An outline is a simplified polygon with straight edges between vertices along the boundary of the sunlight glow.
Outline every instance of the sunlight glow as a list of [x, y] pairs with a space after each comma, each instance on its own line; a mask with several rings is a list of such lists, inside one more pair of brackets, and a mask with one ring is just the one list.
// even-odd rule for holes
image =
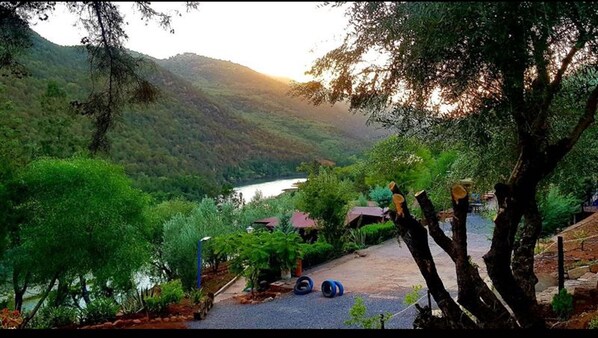
[[[312, 79], [304, 74], [310, 67], [314, 60], [340, 44], [347, 22], [342, 8], [317, 7], [321, 3], [311, 2], [212, 2], [200, 3], [198, 10], [185, 13], [184, 2], [157, 2], [152, 4], [155, 9], [167, 12], [177, 9], [182, 13], [181, 17], [173, 16], [172, 25], [176, 34], [171, 34], [159, 27], [158, 23], [150, 22], [147, 26], [140, 18], [139, 13], [134, 10], [132, 2], [118, 2], [128, 24], [126, 31], [129, 37], [126, 48], [158, 58], [167, 58], [180, 53], [190, 52], [217, 59], [232, 61], [269, 75], [303, 81]], [[72, 27], [77, 19], [61, 6], [57, 6], [56, 14], [44, 22], [39, 22], [32, 26], [33, 30], [52, 42], [62, 45], [76, 45], [86, 33], [82, 28]]]

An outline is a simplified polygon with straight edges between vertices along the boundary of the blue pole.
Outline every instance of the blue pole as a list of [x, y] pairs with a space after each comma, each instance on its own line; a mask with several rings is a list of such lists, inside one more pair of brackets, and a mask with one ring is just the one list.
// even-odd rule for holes
[[198, 243], [197, 262], [197, 288], [200, 289], [201, 285], [201, 240], [199, 240]]

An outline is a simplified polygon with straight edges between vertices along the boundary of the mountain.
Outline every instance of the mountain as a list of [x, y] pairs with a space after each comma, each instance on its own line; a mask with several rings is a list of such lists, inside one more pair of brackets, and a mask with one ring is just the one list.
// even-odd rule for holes
[[[365, 117], [348, 113], [345, 107], [337, 106], [314, 107], [305, 102], [288, 96], [289, 84], [234, 63], [191, 54], [183, 54], [164, 60], [144, 56], [152, 65], [147, 78], [161, 90], [158, 102], [148, 105], [128, 107], [109, 136], [112, 141], [111, 159], [122, 165], [138, 186], [153, 193], [159, 198], [168, 198], [178, 195], [194, 198], [217, 193], [221, 184], [237, 184], [253, 180], [296, 175], [295, 169], [300, 162], [324, 158], [343, 164], [349, 156], [358, 153], [373, 143], [383, 133], [365, 125]], [[20, 59], [32, 75], [21, 79], [0, 76], [0, 121], [12, 121], [13, 135], [32, 157], [40, 155], [41, 144], [47, 137], [44, 125], [50, 125], [51, 117], [41, 103], [50, 83], [66, 92], [66, 100], [84, 100], [90, 88], [87, 57], [82, 46], [63, 47], [52, 43], [33, 32], [33, 45]], [[71, 116], [67, 133], [55, 130], [54, 134], [72, 134], [87, 141], [91, 136], [89, 119], [81, 116]]]

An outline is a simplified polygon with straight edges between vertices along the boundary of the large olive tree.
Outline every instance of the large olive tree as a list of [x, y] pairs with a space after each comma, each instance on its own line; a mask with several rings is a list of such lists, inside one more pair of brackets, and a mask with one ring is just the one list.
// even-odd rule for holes
[[[424, 191], [416, 195], [428, 220], [430, 234], [455, 262], [458, 281], [458, 298], [456, 303], [450, 296], [437, 273], [428, 245], [426, 229], [407, 210], [403, 194], [393, 185], [395, 211], [391, 212], [401, 235], [419, 266], [430, 290], [449, 324], [455, 327], [544, 327], [545, 323], [539, 314], [534, 289], [537, 279], [534, 273], [534, 247], [541, 230], [542, 222], [536, 199], [538, 184], [550, 174], [594, 121], [598, 96], [596, 76], [598, 37], [598, 6], [589, 2], [490, 2], [479, 3], [389, 2], [357, 2], [346, 5], [349, 25], [344, 43], [317, 60], [309, 71], [317, 80], [295, 85], [295, 93], [308, 98], [314, 103], [349, 101], [352, 109], [365, 111], [371, 118], [396, 127], [406, 133], [422, 133], [432, 130], [441, 130], [440, 135], [454, 135], [448, 126], [454, 126], [456, 121], [478, 121], [469, 132], [462, 132], [460, 136], [472, 145], [480, 142], [488, 128], [513, 137], [514, 163], [508, 179], [495, 185], [499, 206], [491, 247], [484, 257], [488, 273], [503, 302], [484, 283], [477, 270], [468, 260], [465, 225], [467, 192], [458, 185], [452, 191], [455, 213], [452, 239], [440, 232], [433, 208]], [[558, 102], [573, 96], [573, 106], [564, 106]], [[468, 310], [475, 320], [466, 315], [459, 305]]]

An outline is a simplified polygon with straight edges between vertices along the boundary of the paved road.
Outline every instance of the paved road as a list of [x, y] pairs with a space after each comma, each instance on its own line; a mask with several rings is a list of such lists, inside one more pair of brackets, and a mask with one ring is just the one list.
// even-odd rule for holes
[[[305, 271], [304, 275], [311, 277], [315, 281], [314, 292], [304, 296], [297, 296], [292, 293], [286, 294], [270, 302], [252, 305], [242, 305], [229, 298], [242, 287], [242, 281], [231, 287], [230, 291], [216, 298], [218, 302], [210, 312], [205, 320], [189, 322], [188, 328], [235, 328], [239, 329], [264, 328], [349, 328], [343, 322], [349, 318], [348, 313], [356, 297], [363, 297], [369, 316], [385, 312], [396, 313], [407, 308], [403, 303], [404, 295], [411, 291], [411, 286], [420, 284], [425, 286], [425, 282], [405, 244], [397, 245], [397, 240], [393, 239], [361, 251], [366, 257], [351, 254]], [[480, 267], [484, 266], [481, 257], [489, 249], [492, 223], [483, 219], [477, 214], [468, 216], [468, 240], [469, 254]], [[453, 264], [448, 255], [429, 238], [431, 250], [436, 262], [437, 269], [449, 291], [456, 294], [456, 277]], [[344, 286], [345, 295], [331, 299], [323, 297], [320, 291], [320, 285], [324, 280], [331, 278], [341, 281]], [[393, 318], [386, 324], [387, 328], [411, 328], [416, 310], [411, 307]], [[451, 227], [445, 223], [442, 227], [448, 235]], [[292, 285], [295, 279], [287, 282]], [[420, 304], [426, 304], [425, 298]], [[483, 270], [482, 277], [486, 277]]]

